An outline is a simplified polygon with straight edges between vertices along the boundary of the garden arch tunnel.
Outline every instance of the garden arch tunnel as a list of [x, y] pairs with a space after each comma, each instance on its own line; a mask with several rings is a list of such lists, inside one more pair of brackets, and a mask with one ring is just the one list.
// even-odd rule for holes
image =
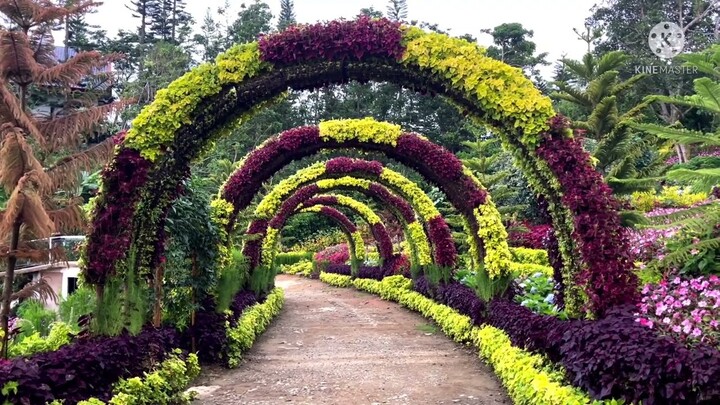
[[[457, 254], [450, 229], [444, 219], [431, 200], [417, 185], [399, 173], [385, 167], [379, 162], [348, 158], [335, 158], [325, 162], [318, 162], [301, 170], [277, 184], [263, 199], [258, 205], [253, 215], [255, 219], [248, 227], [247, 234], [264, 234], [267, 222], [278, 210], [285, 199], [302, 187], [314, 186], [317, 192], [338, 189], [349, 189], [397, 204], [402, 210], [403, 221], [407, 221], [406, 239], [411, 243], [411, 252], [416, 251], [416, 264], [420, 266], [430, 264], [433, 257], [439, 266], [453, 268], [457, 261]], [[413, 208], [428, 228], [427, 238], [422, 225], [415, 219]], [[502, 235], [490, 235], [498, 238], [499, 243], [490, 245], [507, 248]], [[386, 187], [398, 192], [403, 198], [392, 195]], [[255, 245], [259, 239], [255, 239], [246, 243]], [[223, 205], [231, 203], [221, 199]], [[255, 259], [249, 255], [251, 263]], [[354, 177], [348, 175], [363, 176]]]
[[[298, 27], [263, 37], [259, 42], [236, 46], [218, 57], [216, 62], [200, 65], [159, 92], [155, 100], [138, 115], [103, 178], [104, 186], [96, 205], [92, 230], [88, 241], [85, 279], [101, 290], [107, 278], [115, 275], [133, 244], [138, 269], [149, 275], [162, 256], [164, 221], [169, 207], [178, 194], [178, 184], [188, 175], [190, 162], [199, 156], [212, 139], [220, 136], [289, 89], [302, 90], [351, 81], [389, 81], [417, 91], [444, 95], [472, 119], [494, 130], [536, 192], [547, 201], [559, 247], [562, 267], [557, 269], [564, 286], [566, 309], [572, 314], [580, 314], [587, 296], [588, 310], [600, 314], [613, 305], [635, 301], [637, 281], [624, 248], [616, 201], [578, 142], [572, 135], [567, 121], [555, 116], [550, 100], [539, 93], [521, 71], [486, 56], [481, 48], [469, 42], [383, 19], [360, 18], [354, 21], [341, 21]], [[273, 163], [251, 178], [261, 182], [283, 165]], [[434, 171], [424, 165], [434, 159], [413, 162], [418, 171]], [[441, 184], [447, 171], [431, 174]], [[302, 143], [292, 149], [303, 149]]]
[[[311, 187], [310, 186], [299, 190], [284, 202], [276, 214], [268, 223], [261, 245], [259, 268], [272, 270], [278, 240], [282, 229], [285, 225], [289, 217], [298, 212], [305, 203], [312, 204], [307, 206], [321, 205], [328, 206], [332, 205], [344, 207], [355, 213], [368, 224], [372, 235], [376, 242], [381, 259], [387, 262], [391, 260], [393, 253], [393, 247], [385, 227], [380, 218], [366, 205], [350, 197], [338, 195], [315, 196], [323, 191]], [[257, 262], [256, 245], [247, 243], [243, 252], [252, 261]], [[361, 239], [354, 242], [362, 244], [362, 249], [366, 248]]]
[[348, 245], [348, 251], [351, 259], [351, 263], [358, 263], [366, 258], [367, 255], [363, 239], [356, 225], [344, 214], [335, 208], [318, 204], [299, 210], [293, 211], [288, 217], [288, 219], [293, 216], [302, 213], [314, 213], [318, 215], [322, 215], [330, 219], [337, 224], [346, 237]]

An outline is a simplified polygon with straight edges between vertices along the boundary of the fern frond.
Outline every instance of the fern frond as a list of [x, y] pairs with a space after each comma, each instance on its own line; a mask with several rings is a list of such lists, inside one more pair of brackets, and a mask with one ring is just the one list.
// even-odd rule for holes
[[695, 190], [709, 192], [720, 183], [720, 168], [714, 168], [710, 169], [700, 169], [696, 170], [682, 169], [678, 169], [672, 170], [667, 173], [667, 177], [672, 180], [692, 184]]
[[681, 144], [705, 144], [709, 146], [720, 146], [720, 138], [712, 134], [708, 134], [698, 131], [669, 127], [653, 124], [639, 124], [629, 123], [628, 125], [638, 130], [652, 134], [663, 139], [671, 140]]

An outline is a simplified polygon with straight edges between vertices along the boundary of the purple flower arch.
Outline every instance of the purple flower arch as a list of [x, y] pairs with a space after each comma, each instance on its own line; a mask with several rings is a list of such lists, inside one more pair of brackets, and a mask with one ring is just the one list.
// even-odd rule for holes
[[[342, 190], [356, 191], [366, 195], [376, 200], [394, 212], [399, 221], [405, 225], [417, 222], [414, 208], [407, 200], [393, 193], [390, 189], [391, 185], [380, 177], [385, 166], [380, 162], [346, 157], [336, 157], [325, 162], [325, 173], [310, 181], [298, 185], [298, 189], [289, 191], [296, 192], [300, 187], [307, 186], [323, 179], [344, 177], [348, 176], [366, 179], [372, 182], [369, 188], [346, 186], [340, 186], [329, 189], [323, 189], [319, 191]], [[442, 267], [453, 268], [458, 262], [457, 252], [450, 227], [441, 215], [425, 223], [425, 229], [435, 263]], [[246, 242], [243, 251], [249, 259], [252, 267], [257, 266], [262, 240], [265, 236], [268, 223], [264, 220], [253, 220], [246, 231], [247, 234], [257, 234], [258, 237]], [[228, 234], [233, 232], [233, 223], [228, 225]], [[241, 172], [236, 170], [235, 174]]]

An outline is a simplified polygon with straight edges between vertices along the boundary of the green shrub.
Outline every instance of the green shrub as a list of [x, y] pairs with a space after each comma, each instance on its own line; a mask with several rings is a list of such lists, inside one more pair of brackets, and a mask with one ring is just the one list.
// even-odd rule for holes
[[249, 269], [249, 265], [247, 259], [240, 250], [234, 249], [232, 252], [230, 263], [222, 269], [217, 286], [217, 308], [220, 313], [228, 309], [236, 293], [244, 286], [248, 279]]
[[55, 322], [51, 324], [49, 332], [45, 338], [39, 332], [35, 332], [29, 336], [18, 338], [14, 343], [9, 346], [8, 350], [11, 357], [23, 356], [27, 356], [38, 353], [53, 351], [70, 342], [73, 336], [71, 328], [68, 324], [61, 322]]
[[34, 299], [29, 299], [22, 302], [17, 308], [17, 314], [21, 321], [20, 326], [21, 328], [20, 337], [27, 337], [37, 332], [42, 337], [48, 336], [50, 326], [56, 319], [57, 313], [45, 308], [43, 303]]
[[291, 265], [304, 261], [308, 261], [312, 260], [313, 256], [312, 252], [284, 252], [282, 253], [278, 253], [275, 258], [275, 264], [279, 267]]
[[150, 373], [145, 373], [143, 377], [135, 377], [121, 380], [113, 386], [113, 396], [107, 404], [96, 398], [91, 398], [87, 400], [78, 402], [78, 405], [167, 405], [190, 404], [194, 397], [194, 393], [184, 393], [188, 384], [199, 375], [200, 369], [197, 354], [189, 354], [184, 360], [181, 356], [182, 352], [176, 348], [159, 366], [156, 370]]
[[299, 275], [309, 277], [313, 271], [313, 262], [310, 260], [303, 260], [293, 264], [280, 266], [280, 272], [291, 275]]
[[92, 313], [95, 307], [95, 292], [90, 288], [83, 286], [71, 294], [66, 298], [61, 300], [58, 311], [60, 319], [74, 329], [78, 329], [78, 324], [79, 318]]

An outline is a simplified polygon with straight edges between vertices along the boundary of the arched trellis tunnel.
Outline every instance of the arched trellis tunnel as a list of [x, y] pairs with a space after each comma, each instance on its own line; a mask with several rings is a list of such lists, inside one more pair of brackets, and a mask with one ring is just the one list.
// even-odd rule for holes
[[[580, 314], [586, 297], [589, 311], [601, 313], [613, 305], [634, 301], [637, 283], [626, 252], [615, 199], [577, 140], [573, 139], [568, 122], [554, 115], [549, 98], [543, 97], [518, 70], [486, 56], [480, 48], [465, 41], [380, 19], [361, 18], [355, 21], [345, 21], [299, 27], [262, 38], [260, 42], [237, 46], [217, 58], [216, 62], [199, 66], [158, 93], [154, 102], [139, 114], [103, 178], [103, 189], [97, 204], [87, 249], [85, 280], [98, 286], [99, 294], [108, 277], [115, 277], [132, 244], [136, 263], [132, 265], [148, 275], [161, 260], [164, 238], [164, 222], [169, 206], [177, 196], [179, 182], [188, 175], [189, 166], [213, 137], [223, 136], [233, 126], [290, 88], [300, 90], [349, 81], [388, 81], [419, 91], [441, 94], [457, 105], [467, 116], [492, 129], [512, 155], [536, 192], [547, 200], [562, 260], [557, 275], [563, 281], [566, 307], [572, 314]], [[438, 151], [411, 147], [403, 161], [446, 187], [447, 167], [434, 167]], [[267, 178], [285, 163], [281, 161], [249, 170], [247, 180], [255, 183], [239, 201], [245, 206]], [[271, 146], [293, 152], [307, 147], [299, 138], [297, 143]]]
[[[307, 193], [316, 193], [341, 188], [352, 189], [398, 205], [404, 212], [403, 217], [407, 225], [406, 239], [416, 253], [415, 261], [418, 266], [430, 265], [432, 257], [439, 266], [451, 268], [457, 263], [457, 254], [449, 227], [429, 197], [414, 183], [399, 173], [383, 166], [380, 162], [346, 158], [335, 158], [325, 162], [319, 162], [300, 170], [295, 174], [282, 181], [269, 192], [258, 205], [254, 213], [255, 220], [250, 223], [247, 233], [264, 236], [268, 219], [279, 211], [284, 201], [292, 194], [305, 186]], [[251, 263], [257, 262], [257, 254], [255, 250], [261, 246], [258, 238], [246, 243], [245, 251]], [[414, 218], [413, 209], [419, 214], [428, 229], [428, 236], [424, 234], [423, 226]], [[388, 187], [403, 196], [406, 200], [394, 196], [384, 186]], [[243, 171], [239, 170], [229, 178], [231, 182], [235, 175]], [[507, 244], [498, 243], [501, 247], [507, 249]], [[357, 178], [348, 175], [362, 176]]]
[[[321, 190], [305, 189], [300, 189], [283, 203], [277, 213], [268, 223], [264, 237], [261, 243], [262, 248], [260, 256], [261, 260], [259, 264], [261, 269], [272, 270], [278, 241], [282, 229], [289, 218], [301, 209], [317, 205], [328, 206], [339, 206], [350, 210], [361, 218], [369, 227], [377, 246], [380, 257], [384, 262], [390, 262], [393, 255], [392, 245], [386, 229], [380, 218], [365, 204], [346, 196], [332, 195], [316, 196]], [[246, 256], [252, 258], [256, 251], [254, 243], [247, 243], [244, 252]], [[365, 249], [364, 240], [355, 238], [357, 248]]]
[[348, 244], [348, 252], [353, 265], [362, 261], [366, 258], [366, 251], [364, 242], [362, 236], [357, 226], [343, 213], [332, 207], [319, 204], [297, 210], [291, 213], [288, 218], [301, 213], [315, 213], [327, 217], [337, 224], [345, 236]]

